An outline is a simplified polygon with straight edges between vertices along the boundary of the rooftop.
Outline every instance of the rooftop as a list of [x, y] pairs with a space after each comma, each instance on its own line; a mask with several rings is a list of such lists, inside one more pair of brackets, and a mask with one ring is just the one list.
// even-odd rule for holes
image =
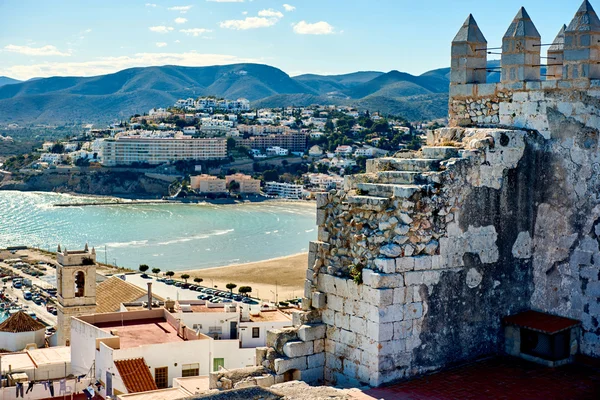
[[31, 370], [43, 365], [52, 364], [65, 365], [63, 364], [71, 362], [71, 348], [64, 346], [56, 347], [44, 348], [15, 353], [8, 353], [0, 354], [2, 361], [2, 372], [7, 372], [9, 368], [15, 371]]
[[114, 362], [126, 388], [129, 393], [134, 393], [150, 391], [158, 389], [154, 380], [144, 359], [145, 358], [134, 358], [136, 359], [120, 360], [115, 360]]
[[398, 399], [424, 400], [435, 399], [503, 399], [507, 400], [536, 399], [550, 400], [555, 399], [600, 399], [600, 370], [577, 364], [553, 368], [549, 368], [522, 360], [508, 357], [489, 359], [404, 382], [368, 390], [353, 397], [360, 400], [381, 399], [391, 400]]
[[126, 321], [115, 321], [96, 323], [95, 326], [104, 330], [107, 332], [116, 331], [116, 335], [120, 338], [120, 349], [142, 346], [143, 345], [159, 344], [184, 341], [177, 333], [176, 329], [165, 320], [167, 319], [162, 318], [141, 319]]
[[504, 318], [504, 323], [508, 325], [513, 325], [548, 334], [554, 334], [581, 324], [580, 321], [530, 310], [511, 316]]
[[0, 332], [17, 333], [38, 331], [39, 330], [45, 329], [45, 325], [38, 321], [33, 318], [24, 312], [20, 311], [11, 316], [0, 324]]
[[[121, 303], [129, 303], [140, 299], [143, 297], [147, 300], [147, 291], [135, 285], [125, 281], [117, 277], [113, 276], [97, 285], [97, 305], [96, 312], [99, 313], [119, 312]], [[162, 301], [163, 299], [153, 293], [153, 298]]]
[[260, 314], [253, 315], [252, 313], [250, 316], [250, 322], [269, 322], [282, 321], [284, 322], [292, 320], [290, 316], [278, 310], [271, 310], [267, 311], [261, 311]]

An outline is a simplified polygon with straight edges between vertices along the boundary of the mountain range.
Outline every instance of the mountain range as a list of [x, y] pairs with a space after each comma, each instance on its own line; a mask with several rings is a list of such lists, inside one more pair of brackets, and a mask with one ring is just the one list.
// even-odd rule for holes
[[324, 104], [353, 105], [364, 109], [402, 116], [410, 120], [426, 120], [444, 117], [447, 112], [449, 77], [449, 68], [430, 71], [418, 76], [396, 71], [387, 72], [365, 71], [341, 75], [319, 75], [309, 74], [291, 77], [281, 70], [267, 65], [257, 64], [235, 64], [231, 65], [202, 67], [163, 66], [126, 69], [112, 74], [89, 77], [62, 77], [38, 78], [22, 82], [0, 76], [0, 123], [40, 124], [45, 123], [101, 123], [126, 118], [136, 113], [143, 113], [154, 107], [165, 107], [173, 104], [177, 99], [210, 95], [233, 99], [243, 97], [249, 99], [255, 107], [307, 106], [313, 104]]

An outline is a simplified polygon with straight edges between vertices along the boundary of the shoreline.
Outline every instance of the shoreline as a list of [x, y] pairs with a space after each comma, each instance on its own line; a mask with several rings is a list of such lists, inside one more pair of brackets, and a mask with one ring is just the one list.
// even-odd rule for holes
[[304, 252], [260, 261], [199, 269], [176, 271], [175, 277], [179, 279], [182, 274], [191, 275], [190, 282], [195, 276], [204, 279], [203, 285], [216, 286], [220, 289], [224, 289], [227, 283], [234, 283], [238, 286], [249, 286], [253, 288], [252, 296], [256, 296], [262, 299], [275, 300], [275, 292], [280, 301], [295, 298], [302, 297], [308, 261], [308, 253]]
[[240, 200], [234, 199], [199, 199], [195, 198], [191, 199], [184, 198], [180, 199], [161, 199], [150, 196], [124, 196], [108, 195], [88, 194], [72, 192], [61, 192], [34, 190], [30, 191], [26, 190], [17, 190], [13, 189], [5, 190], [0, 187], [0, 192], [8, 192], [64, 195], [79, 198], [87, 198], [101, 200], [105, 200], [101, 202], [91, 202], [57, 203], [52, 205], [55, 207], [71, 207], [94, 206], [127, 205], [166, 204], [177, 204], [181, 205], [192, 204], [231, 205], [249, 204], [272, 203], [303, 205], [312, 205], [316, 204], [315, 200], [308, 200], [286, 199], [263, 197], [257, 197]]

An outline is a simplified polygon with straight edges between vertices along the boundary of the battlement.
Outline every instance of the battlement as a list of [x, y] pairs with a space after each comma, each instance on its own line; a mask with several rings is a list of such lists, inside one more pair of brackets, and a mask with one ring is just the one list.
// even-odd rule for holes
[[[555, 98], [578, 91], [595, 98], [600, 98], [600, 20], [588, 0], [585, 0], [568, 26], [564, 24], [552, 43], [542, 44], [541, 36], [524, 8], [520, 9], [502, 39], [500, 68], [487, 67], [487, 54], [493, 53], [488, 49], [486, 40], [472, 15], [469, 16], [452, 42], [452, 52], [449, 118], [451, 126], [504, 125], [547, 132], [548, 128], [539, 119], [545, 112], [545, 107], [541, 107], [539, 101], [551, 97]], [[487, 72], [501, 72], [501, 83], [487, 83]], [[527, 105], [523, 110], [509, 105], [515, 102], [527, 102], [527, 99], [539, 103]], [[541, 64], [541, 50], [542, 46], [548, 46], [547, 64]], [[542, 67], [546, 67], [546, 73], [542, 75]]]
[[86, 242], [84, 250], [69, 251], [65, 247], [63, 251], [60, 245], [58, 245], [57, 252], [57, 262], [62, 266], [72, 266], [87, 265], [91, 265], [95, 264], [96, 260], [96, 253], [94, 247], [90, 250]]

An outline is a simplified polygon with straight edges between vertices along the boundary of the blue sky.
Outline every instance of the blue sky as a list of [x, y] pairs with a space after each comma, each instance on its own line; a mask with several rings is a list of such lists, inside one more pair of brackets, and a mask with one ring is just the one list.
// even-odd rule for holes
[[[19, 79], [52, 76], [87, 76], [115, 72], [128, 67], [171, 64], [195, 66], [249, 62], [265, 63], [280, 68], [292, 76], [304, 73], [335, 74], [366, 70], [390, 71], [395, 69], [417, 75], [431, 69], [449, 66], [450, 42], [469, 13], [473, 13], [491, 48], [500, 45], [502, 36], [520, 7], [524, 5], [541, 34], [543, 43], [550, 43], [564, 23], [568, 24], [580, 4], [579, 0], [555, 5], [555, 0], [301, 0], [142, 0], [97, 0], [0, 0], [0, 74]], [[592, 0], [592, 4], [600, 11], [600, 0]]]

